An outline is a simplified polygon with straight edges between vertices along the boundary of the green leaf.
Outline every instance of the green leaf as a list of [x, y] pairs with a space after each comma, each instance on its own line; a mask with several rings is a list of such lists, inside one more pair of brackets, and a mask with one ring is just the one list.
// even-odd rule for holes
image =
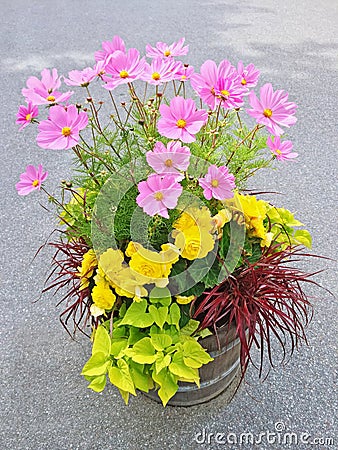
[[129, 327], [129, 332], [128, 345], [133, 345], [144, 337], [146, 337], [146, 334], [140, 331], [140, 329], [132, 326]]
[[272, 207], [268, 210], [267, 214], [269, 217], [271, 222], [274, 223], [280, 223], [287, 226], [291, 227], [302, 226], [303, 224], [295, 218], [293, 214], [288, 210], [284, 208], [280, 208]]
[[169, 366], [169, 369], [172, 373], [185, 381], [195, 382], [199, 386], [199, 376], [198, 369], [190, 367], [186, 365], [183, 357], [183, 353], [177, 352], [172, 356], [172, 361]]
[[167, 306], [163, 306], [158, 308], [154, 305], [150, 305], [149, 308], [149, 312], [153, 320], [162, 330], [164, 324], [166, 321], [168, 317], [168, 308]]
[[125, 338], [125, 337], [127, 334], [127, 327], [123, 326], [120, 327], [119, 325], [120, 321], [113, 329], [112, 338], [114, 339]]
[[178, 305], [175, 303], [173, 303], [170, 308], [169, 312], [169, 316], [167, 320], [168, 323], [176, 326], [176, 329], [179, 330], [180, 313], [180, 309]]
[[143, 300], [140, 302], [133, 302], [127, 310], [122, 320], [119, 325], [131, 325], [135, 327], [141, 328], [145, 328], [151, 326], [154, 322], [154, 320], [150, 314], [145, 312], [147, 307], [147, 300]]
[[110, 355], [111, 349], [110, 350], [111, 344], [111, 339], [109, 334], [105, 327], [101, 324], [96, 330], [94, 338], [94, 341], [92, 349], [92, 356], [96, 353], [102, 353], [107, 357]]
[[[127, 339], [120, 339], [122, 340], [117, 340], [112, 342], [111, 347], [111, 355], [113, 355], [115, 359], [116, 358], [123, 356], [123, 350], [128, 346], [128, 342]], [[119, 354], [122, 353], [122, 355]]]
[[171, 294], [168, 288], [166, 287], [162, 288], [158, 287], [154, 287], [151, 291], [149, 295], [149, 299], [151, 303], [160, 303], [164, 306], [169, 306], [171, 302]]
[[190, 340], [183, 343], [183, 359], [185, 364], [190, 367], [195, 368], [200, 368], [202, 365], [212, 361], [213, 360], [203, 347], [199, 343], [193, 339]]
[[310, 232], [306, 230], [296, 230], [293, 236], [292, 240], [305, 246], [309, 248], [313, 247], [312, 246], [312, 238]]
[[219, 250], [218, 250], [220, 257], [224, 260], [226, 259], [228, 251], [229, 251], [230, 243], [230, 224], [226, 223], [223, 228], [223, 232], [222, 237], [219, 242]]
[[208, 328], [204, 328], [206, 329], [201, 330], [197, 333], [196, 333], [195, 337], [202, 338], [204, 338], [213, 334]]
[[119, 389], [120, 394], [124, 401], [126, 405], [128, 405], [129, 399], [129, 392], [125, 391], [121, 389]]
[[84, 367], [81, 374], [84, 375], [93, 376], [97, 376], [105, 374], [107, 371], [108, 366], [111, 364], [111, 360], [107, 360], [107, 356], [102, 352], [98, 352], [91, 356], [91, 357], [87, 362]]
[[154, 346], [153, 346], [150, 338], [146, 337], [137, 342], [132, 348], [127, 350], [126, 353], [134, 361], [140, 364], [152, 364], [156, 359], [156, 352]]
[[169, 400], [174, 396], [178, 389], [177, 381], [175, 376], [169, 372], [167, 368], [163, 368], [157, 375], [154, 371], [152, 375], [153, 380], [161, 387], [158, 391], [158, 395], [162, 401], [163, 405], [165, 407]]
[[151, 336], [151, 342], [156, 350], [159, 351], [163, 350], [168, 347], [172, 344], [172, 339], [169, 335], [165, 334], [155, 334]]
[[191, 295], [196, 295], [194, 296], [198, 297], [205, 291], [205, 287], [204, 283], [200, 282], [198, 283], [197, 283], [193, 286], [187, 290], [181, 293], [180, 295], [185, 296], [187, 297]]
[[165, 355], [164, 356], [163, 352], [158, 352], [157, 355], [155, 363], [155, 370], [157, 374], [164, 368], [168, 366], [170, 366], [169, 365], [171, 361], [171, 357], [169, 354]]
[[181, 334], [187, 335], [191, 335], [190, 336], [197, 330], [199, 325], [199, 321], [192, 319], [190, 319], [188, 323], [181, 329]]
[[149, 383], [150, 375], [146, 374], [145, 375], [143, 371], [144, 369], [144, 365], [138, 364], [132, 361], [129, 361], [129, 363], [130, 373], [136, 389], [138, 389], [145, 392], [148, 392], [149, 388]]
[[117, 363], [117, 367], [111, 367], [108, 372], [110, 381], [118, 388], [130, 393], [136, 395], [134, 383], [130, 374], [129, 367], [126, 361], [120, 358]]
[[101, 392], [104, 390], [106, 383], [106, 376], [105, 374], [94, 378], [88, 386], [89, 389], [90, 387], [93, 391], [97, 392]]

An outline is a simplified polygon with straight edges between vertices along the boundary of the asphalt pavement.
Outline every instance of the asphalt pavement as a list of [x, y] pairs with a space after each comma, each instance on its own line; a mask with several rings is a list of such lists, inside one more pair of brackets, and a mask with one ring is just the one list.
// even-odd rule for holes
[[[72, 341], [59, 323], [55, 297], [46, 294], [38, 301], [45, 277], [50, 267], [50, 251], [44, 251], [33, 261], [36, 250], [48, 237], [54, 227], [53, 215], [41, 209], [37, 192], [26, 198], [18, 197], [14, 186], [27, 164], [43, 164], [49, 172], [50, 188], [54, 189], [59, 179], [68, 178], [71, 155], [66, 151], [49, 151], [36, 147], [33, 128], [19, 134], [15, 119], [18, 106], [22, 101], [21, 90], [30, 75], [37, 75], [45, 67], [56, 67], [63, 74], [92, 64], [94, 51], [100, 48], [101, 42], [119, 34], [129, 46], [144, 50], [146, 44], [161, 41], [170, 43], [184, 36], [191, 49], [186, 60], [197, 68], [207, 59], [252, 62], [261, 70], [261, 83], [272, 81], [273, 87], [290, 91], [290, 100], [298, 104], [298, 123], [288, 134], [300, 156], [294, 164], [280, 164], [277, 171], [262, 172], [252, 181], [252, 188], [262, 191], [278, 191], [284, 195], [271, 195], [269, 199], [295, 212], [313, 234], [313, 253], [336, 258], [337, 215], [336, 202], [337, 159], [338, 39], [338, 4], [336, 0], [253, 0], [249, 2], [229, 0], [193, 1], [151, 1], [67, 0], [45, 1], [1, 0], [0, 36], [1, 60], [0, 70], [1, 202], [0, 228], [1, 232], [1, 289], [0, 368], [1, 406], [0, 449], [58, 450], [75, 449], [130, 450], [189, 449], [329, 449], [338, 448], [337, 419], [337, 300], [324, 291], [309, 287], [315, 309], [313, 320], [308, 329], [309, 344], [296, 353], [288, 365], [276, 367], [263, 382], [253, 368], [249, 369], [245, 382], [229, 406], [221, 396], [206, 405], [187, 408], [169, 407], [165, 408], [142, 395], [132, 398], [127, 408], [114, 387], [108, 387], [101, 395], [90, 391], [80, 372], [90, 353], [90, 343], [82, 338]], [[334, 262], [312, 259], [305, 267], [311, 271], [328, 268], [315, 279], [333, 292], [336, 288], [336, 267]], [[244, 444], [251, 436], [240, 438], [242, 433], [252, 433], [255, 444]]]

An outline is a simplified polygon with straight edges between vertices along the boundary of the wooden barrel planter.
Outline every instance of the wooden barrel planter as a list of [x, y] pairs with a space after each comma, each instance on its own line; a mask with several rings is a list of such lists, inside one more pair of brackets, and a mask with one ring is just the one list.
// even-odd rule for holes
[[[191, 406], [206, 402], [216, 397], [228, 389], [231, 391], [230, 398], [234, 393], [240, 377], [237, 376], [240, 371], [240, 342], [237, 336], [235, 326], [229, 328], [226, 326], [218, 330], [218, 338], [220, 345], [220, 349], [217, 340], [214, 335], [209, 336], [199, 341], [202, 345], [215, 360], [203, 366], [199, 369], [200, 377], [200, 387], [193, 383], [180, 382], [178, 390], [174, 396], [169, 400], [168, 405], [175, 406]], [[158, 402], [161, 402], [155, 389], [145, 394], [148, 397]]]

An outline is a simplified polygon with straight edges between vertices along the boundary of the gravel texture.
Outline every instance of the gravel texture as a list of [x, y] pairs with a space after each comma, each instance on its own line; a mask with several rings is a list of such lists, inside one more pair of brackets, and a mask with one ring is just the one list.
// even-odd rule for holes
[[[192, 49], [187, 60], [197, 68], [206, 58], [252, 61], [262, 71], [261, 82], [271, 81], [275, 87], [291, 91], [290, 99], [299, 105], [298, 124], [288, 133], [300, 155], [297, 163], [281, 165], [277, 172], [260, 173], [251, 186], [258, 190], [283, 192], [283, 196], [269, 196], [274, 201], [296, 212], [313, 234], [315, 253], [334, 258], [336, 236], [337, 100], [338, 3], [334, 0], [253, 0], [249, 2], [213, 0], [206, 2], [189, 0], [156, 2], [128, 0], [121, 2], [97, 0], [43, 2], [35, 0], [1, 0], [1, 43], [0, 87], [2, 102], [0, 126], [2, 163], [0, 169], [2, 191], [0, 225], [1, 235], [1, 301], [0, 358], [1, 409], [0, 449], [62, 450], [67, 449], [219, 449], [329, 449], [338, 448], [336, 379], [337, 375], [337, 301], [326, 292], [313, 289], [315, 314], [308, 331], [309, 345], [294, 355], [290, 364], [271, 371], [265, 382], [260, 381], [253, 367], [248, 372], [245, 383], [229, 406], [223, 403], [221, 396], [209, 404], [188, 408], [165, 408], [142, 395], [131, 399], [129, 407], [125, 407], [116, 389], [109, 387], [100, 395], [87, 390], [86, 383], [79, 374], [90, 352], [90, 343], [80, 337], [73, 342], [59, 324], [55, 298], [47, 294], [37, 303], [50, 262], [50, 252], [45, 250], [33, 261], [34, 252], [48, 237], [53, 228], [53, 216], [40, 209], [35, 192], [30, 198], [18, 198], [14, 186], [27, 163], [43, 163], [50, 173], [50, 185], [68, 176], [71, 157], [68, 151], [43, 151], [34, 144], [35, 131], [29, 128], [18, 134], [15, 118], [25, 80], [45, 67], [57, 67], [61, 73], [91, 64], [94, 51], [115, 34], [120, 34], [128, 45], [143, 49], [146, 43], [159, 40], [171, 42], [185, 36]], [[334, 262], [314, 259], [307, 264], [307, 270], [329, 269], [317, 276], [317, 280], [334, 292], [336, 280]], [[283, 437], [292, 431], [300, 441], [302, 433], [310, 435], [308, 443], [284, 444]], [[240, 433], [254, 434], [255, 444], [240, 444]], [[334, 444], [315, 444], [315, 439], [333, 438]], [[262, 437], [262, 443], [257, 442], [260, 434], [278, 430], [280, 434]]]

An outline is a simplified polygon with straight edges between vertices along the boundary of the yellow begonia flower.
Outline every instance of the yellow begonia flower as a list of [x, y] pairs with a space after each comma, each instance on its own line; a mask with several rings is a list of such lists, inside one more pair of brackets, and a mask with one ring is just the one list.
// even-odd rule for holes
[[213, 215], [212, 219], [215, 224], [217, 228], [223, 228], [223, 226], [231, 220], [232, 216], [232, 215], [229, 209], [223, 209], [219, 211], [218, 212], [214, 217]]
[[120, 271], [115, 280], [113, 286], [117, 294], [125, 297], [132, 298], [136, 301], [140, 301], [141, 297], [148, 297], [148, 292], [143, 285], [147, 283], [148, 280], [144, 277], [139, 275], [134, 271], [129, 268], [131, 267], [127, 267]]
[[184, 211], [178, 219], [174, 222], [173, 227], [176, 229], [172, 231], [172, 236], [175, 240], [175, 246], [181, 250], [182, 257], [191, 260], [205, 257], [214, 247], [215, 242], [212, 234], [215, 229], [215, 224], [211, 216], [210, 210], [205, 206], [201, 208], [191, 207]]
[[213, 237], [210, 232], [205, 229], [201, 227], [194, 226], [184, 231], [173, 230], [172, 236], [175, 238], [175, 244], [181, 251], [182, 257], [189, 260], [193, 260], [197, 258], [203, 258], [214, 248], [215, 242]]
[[261, 247], [269, 247], [271, 243], [274, 236], [274, 233], [272, 232], [267, 232], [264, 238], [265, 239], [262, 239], [260, 243]]
[[192, 301], [197, 297], [193, 295], [189, 296], [183, 296], [177, 295], [176, 298], [177, 303], [182, 304], [188, 304], [192, 302]]
[[145, 283], [154, 283], [158, 286], [164, 287], [168, 282], [168, 278], [173, 264], [179, 260], [179, 250], [171, 244], [163, 244], [161, 252], [155, 252], [144, 248], [141, 244], [136, 245], [131, 248], [137, 248], [137, 251], [129, 253], [131, 257], [129, 264], [131, 269], [137, 273], [136, 278], [140, 276], [145, 277]]
[[89, 251], [84, 254], [82, 262], [80, 267], [79, 268], [78, 276], [81, 278], [80, 285], [80, 290], [82, 290], [89, 286], [89, 279], [92, 277], [94, 269], [96, 268], [98, 264], [97, 260], [96, 255], [93, 249], [90, 249]]
[[127, 248], [125, 252], [125, 253], [127, 257], [131, 257], [134, 254], [141, 248], [143, 248], [142, 245], [136, 242], [130, 241], [128, 244]]
[[195, 226], [199, 227], [204, 228], [209, 231], [213, 230], [214, 226], [211, 216], [210, 210], [205, 206], [201, 207], [203, 208], [192, 207], [185, 210], [178, 219], [174, 222], [173, 227], [178, 230], [184, 232], [190, 228]]
[[255, 196], [251, 195], [243, 195], [235, 192], [234, 199], [227, 203], [228, 206], [235, 211], [243, 212], [246, 226], [248, 230], [249, 235], [255, 237], [262, 239], [266, 239], [266, 231], [263, 222], [267, 215], [268, 203], [262, 200], [257, 200]]
[[108, 282], [104, 280], [100, 280], [94, 287], [92, 291], [92, 299], [96, 307], [105, 310], [110, 310], [113, 306], [115, 302], [116, 298], [115, 294], [111, 290]]
[[101, 255], [99, 259], [99, 269], [100, 275], [105, 277], [108, 282], [113, 283], [121, 270], [123, 269], [124, 256], [122, 251], [109, 248], [103, 253]]

